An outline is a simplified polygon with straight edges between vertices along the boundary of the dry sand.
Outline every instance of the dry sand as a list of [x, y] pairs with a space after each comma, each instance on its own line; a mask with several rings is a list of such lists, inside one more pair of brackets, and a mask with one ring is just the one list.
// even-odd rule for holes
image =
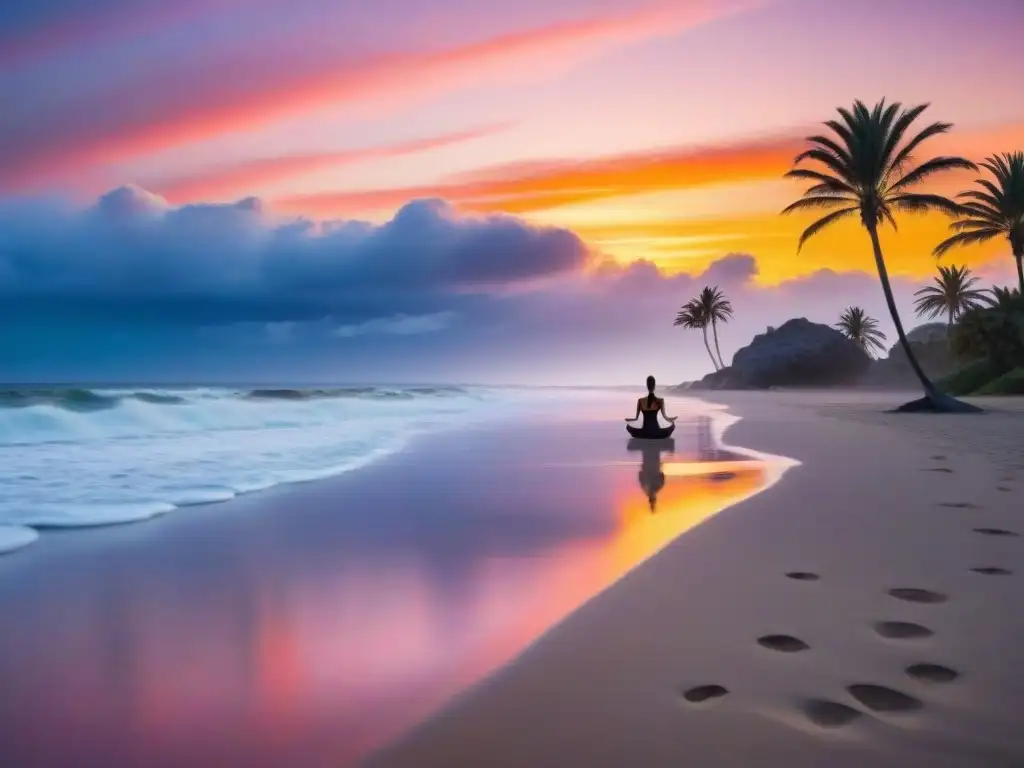
[[998, 411], [980, 415], [882, 414], [901, 399], [891, 394], [781, 392], [714, 396], [744, 418], [727, 432], [726, 442], [801, 460], [774, 487], [700, 524], [556, 626], [509, 666], [461, 697], [433, 719], [369, 761], [372, 766], [458, 767], [653, 766], [1022, 766], [1024, 758], [1024, 495], [1024, 404], [1018, 400], [989, 401]]

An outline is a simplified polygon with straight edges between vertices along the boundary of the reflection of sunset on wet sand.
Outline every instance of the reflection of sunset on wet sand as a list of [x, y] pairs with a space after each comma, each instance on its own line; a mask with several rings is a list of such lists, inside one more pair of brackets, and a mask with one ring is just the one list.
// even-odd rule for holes
[[[66, 555], [68, 584], [59, 579], [34, 583], [28, 604], [49, 604], [47, 616], [27, 606], [0, 639], [0, 674], [14, 695], [0, 703], [0, 733], [24, 753], [59, 762], [69, 748], [45, 735], [57, 728], [100, 764], [118, 766], [144, 759], [148, 764], [345, 765], [391, 739], [515, 656], [554, 624], [689, 528], [764, 487], [778, 470], [758, 456], [708, 454], [702, 446], [706, 424], [681, 429], [676, 452], [660, 456], [665, 477], [653, 515], [637, 476], [639, 455], [595, 456], [584, 466], [560, 466], [561, 449], [553, 444], [542, 457], [505, 439], [497, 462], [472, 461], [476, 485], [466, 484], [466, 454], [461, 445], [411, 475], [408, 486], [376, 499], [384, 474], [335, 483], [331, 491], [289, 491], [287, 509], [233, 527], [229, 513], [204, 521], [205, 540], [184, 536], [176, 549], [149, 528], [101, 563]], [[408, 514], [428, 498], [427, 520], [410, 525]]]

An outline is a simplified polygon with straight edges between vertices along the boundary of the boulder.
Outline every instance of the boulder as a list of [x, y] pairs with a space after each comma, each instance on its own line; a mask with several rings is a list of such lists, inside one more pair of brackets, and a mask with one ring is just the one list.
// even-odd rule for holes
[[830, 326], [811, 322], [804, 318], [796, 318], [764, 334], [757, 335], [749, 345], [737, 351], [730, 366], [729, 381], [742, 382], [745, 387], [753, 388], [850, 385], [856, 383], [870, 366], [870, 358], [860, 346]]

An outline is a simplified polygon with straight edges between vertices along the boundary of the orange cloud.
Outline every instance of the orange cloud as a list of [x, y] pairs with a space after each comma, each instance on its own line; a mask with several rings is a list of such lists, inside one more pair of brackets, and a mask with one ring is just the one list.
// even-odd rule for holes
[[[784, 201], [766, 194], [763, 213], [697, 219], [641, 220], [594, 226], [592, 216], [574, 222], [572, 205], [632, 196], [722, 185], [741, 191], [756, 183], [781, 179], [805, 144], [806, 128], [779, 135], [717, 145], [685, 146], [596, 158], [503, 165], [453, 177], [432, 186], [354, 191], [294, 197], [279, 202], [286, 209], [324, 217], [393, 210], [411, 198], [442, 197], [466, 210], [531, 215], [556, 210], [558, 224], [572, 227], [581, 237], [622, 263], [646, 257], [669, 272], [697, 272], [726, 251], [754, 252], [763, 266], [759, 280], [772, 285], [823, 268], [875, 272], [863, 232], [851, 221], [819, 236], [797, 257], [796, 246], [800, 233], [814, 218], [796, 216], [782, 217], [777, 212], [803, 191], [803, 184], [783, 182]], [[920, 278], [933, 273], [936, 265], [931, 249], [948, 234], [948, 220], [940, 215], [901, 217], [898, 231], [883, 234], [889, 266], [894, 275]], [[932, 141], [926, 155], [962, 154], [976, 161], [991, 153], [1024, 146], [1024, 125], [1018, 124], [950, 134]], [[996, 242], [951, 253], [944, 262], [977, 266], [1004, 255], [1005, 244]], [[975, 173], [950, 174], [928, 187], [951, 196], [971, 185]]]
[[[806, 147], [807, 127], [777, 135], [758, 137], [718, 145], [682, 146], [578, 160], [566, 159], [505, 164], [459, 175], [433, 185], [321, 193], [296, 196], [279, 201], [282, 207], [318, 216], [340, 216], [395, 209], [409, 199], [440, 196], [466, 209], [481, 212], [531, 213], [567, 205], [623, 196], [686, 189], [708, 185], [781, 179], [792, 166], [794, 157]], [[996, 151], [1024, 146], [1024, 125], [1009, 125], [981, 131], [954, 133], [932, 141], [929, 154], [963, 154], [974, 160]], [[931, 187], [952, 194], [971, 182], [974, 173], [949, 174]]]
[[86, 165], [118, 160], [262, 124], [323, 105], [403, 97], [413, 98], [497, 77], [535, 75], [628, 42], [673, 33], [753, 4], [739, 0], [723, 3], [710, 0], [692, 0], [684, 4], [661, 2], [626, 15], [601, 16], [516, 32], [440, 51], [381, 54], [354, 60], [344, 50], [332, 45], [326, 50], [299, 46], [302, 41], [282, 41], [283, 55], [268, 56], [265, 50], [252, 50], [223, 63], [199, 59], [180, 62], [162, 76], [174, 85], [169, 93], [149, 75], [93, 99], [86, 114], [77, 108], [74, 117], [50, 116], [45, 124], [11, 126], [3, 132], [6, 153], [14, 160], [0, 169], [0, 186], [27, 185], [42, 174], [64, 173]]
[[[802, 230], [815, 219], [813, 215], [784, 216], [767, 213], [748, 216], [637, 222], [607, 226], [576, 227], [576, 232], [585, 240], [614, 255], [619, 241], [630, 239], [649, 238], [648, 257], [668, 273], [694, 273], [704, 270], [725, 253], [735, 252], [756, 254], [759, 266], [758, 283], [774, 285], [824, 269], [876, 273], [868, 237], [856, 221], [844, 222], [816, 236], [797, 254], [797, 243]], [[961, 249], [938, 260], [932, 255], [933, 247], [948, 235], [948, 219], [938, 215], [898, 217], [898, 232], [886, 227], [880, 235], [890, 275], [918, 279], [934, 274], [938, 264], [965, 264], [974, 268], [1010, 257], [1008, 244], [1002, 241]]]
[[415, 154], [461, 143], [496, 133], [507, 128], [510, 123], [499, 123], [468, 130], [392, 144], [328, 153], [313, 153], [254, 159], [210, 168], [200, 172], [140, 182], [142, 186], [176, 203], [204, 200], [220, 200], [251, 192], [256, 187], [312, 172], [331, 166], [339, 166], [380, 159]]
[[762, 137], [732, 144], [677, 147], [582, 160], [557, 160], [546, 163], [530, 162], [519, 166], [512, 164], [483, 170], [431, 186], [411, 187], [295, 196], [278, 202], [282, 207], [321, 216], [333, 216], [394, 208], [410, 199], [422, 197], [442, 197], [466, 209], [485, 212], [529, 213], [564, 205], [608, 198], [734, 181], [748, 181], [779, 178], [790, 166], [795, 155], [803, 147], [803, 140], [794, 134], [778, 137]]

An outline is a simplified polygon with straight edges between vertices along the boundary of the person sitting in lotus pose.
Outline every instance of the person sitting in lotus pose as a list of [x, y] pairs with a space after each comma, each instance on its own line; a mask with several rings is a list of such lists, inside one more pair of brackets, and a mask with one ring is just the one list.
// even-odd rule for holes
[[[676, 417], [670, 417], [666, 414], [664, 400], [656, 396], [654, 392], [656, 383], [654, 376], [648, 376], [646, 382], [648, 393], [646, 397], [638, 399], [635, 417], [625, 419], [626, 422], [636, 422], [643, 414], [643, 424], [638, 428], [627, 424], [626, 428], [630, 435], [636, 438], [655, 439], [662, 439], [668, 437], [674, 432]], [[658, 422], [658, 412], [671, 424], [663, 428]]]

